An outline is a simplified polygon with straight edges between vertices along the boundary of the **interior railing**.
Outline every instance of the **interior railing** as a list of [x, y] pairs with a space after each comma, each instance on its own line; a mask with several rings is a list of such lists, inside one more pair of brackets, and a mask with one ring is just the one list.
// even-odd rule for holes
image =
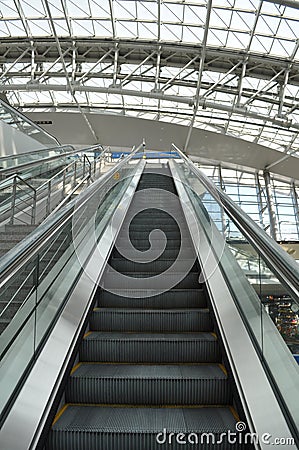
[[59, 141], [52, 135], [30, 119], [20, 112], [4, 101], [0, 99], [0, 120], [4, 121], [9, 125], [15, 128], [31, 137], [42, 144], [51, 147], [59, 145]]
[[[283, 333], [279, 333], [279, 326], [268, 313], [265, 302], [265, 298], [276, 292], [287, 300], [291, 311], [299, 311], [299, 268], [297, 263], [264, 231], [238, 206], [204, 174], [200, 171], [184, 153], [173, 144], [173, 148], [177, 151], [179, 157], [176, 161], [176, 168], [182, 182], [195, 209], [199, 221], [210, 242], [211, 249], [217, 258], [219, 267], [223, 274], [248, 331], [259, 355], [267, 376], [295, 439], [298, 445], [299, 439], [299, 407], [298, 403], [299, 381], [299, 367], [286, 344], [291, 344]], [[213, 211], [222, 213], [225, 223], [229, 220], [239, 231], [242, 235], [242, 242], [235, 243], [228, 240], [226, 245], [219, 233], [226, 239], [225, 230], [221, 227], [217, 228], [213, 221]], [[206, 197], [214, 206], [208, 213], [204, 205]]]
[[[94, 146], [86, 149], [82, 149], [79, 157], [77, 149], [58, 156], [48, 156], [42, 160], [32, 161], [19, 165], [17, 169], [19, 172], [24, 165], [28, 169], [20, 175], [15, 173], [0, 183], [0, 213], [3, 220], [9, 220], [9, 224], [34, 224], [39, 223], [53, 211], [59, 203], [65, 204], [87, 181], [99, 175], [104, 164], [110, 157], [111, 152], [109, 147], [104, 149], [98, 146]], [[46, 177], [46, 182], [41, 178], [33, 178], [40, 174], [41, 168], [44, 172]], [[86, 153], [95, 155], [93, 161], [90, 160]], [[53, 168], [55, 173], [51, 176], [46, 176]], [[71, 162], [67, 164], [67, 162], [75, 153], [76, 158], [71, 158]], [[63, 165], [64, 167], [57, 172], [57, 159], [58, 161], [58, 169]], [[39, 179], [40, 183], [36, 185]]]
[[140, 145], [86, 189], [78, 198], [54, 213], [30, 235], [0, 260], [0, 299], [5, 305], [0, 316], [0, 323], [3, 329], [0, 340], [0, 370], [1, 384], [6, 387], [0, 391], [0, 426], [29, 371], [60, 314], [90, 255], [111, 219], [137, 169], [142, 161], [133, 159], [140, 149]]

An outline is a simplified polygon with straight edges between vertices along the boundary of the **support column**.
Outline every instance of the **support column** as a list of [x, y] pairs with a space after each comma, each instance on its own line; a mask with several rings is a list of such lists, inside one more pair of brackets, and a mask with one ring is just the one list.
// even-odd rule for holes
[[263, 174], [265, 183], [267, 200], [267, 204], [269, 213], [270, 225], [270, 233], [272, 238], [276, 241], [278, 240], [278, 232], [275, 208], [272, 191], [270, 174], [268, 170], [264, 170]]
[[298, 238], [299, 238], [299, 208], [298, 195], [296, 189], [295, 183], [293, 181], [292, 186], [292, 197], [294, 206], [295, 216], [296, 225]]

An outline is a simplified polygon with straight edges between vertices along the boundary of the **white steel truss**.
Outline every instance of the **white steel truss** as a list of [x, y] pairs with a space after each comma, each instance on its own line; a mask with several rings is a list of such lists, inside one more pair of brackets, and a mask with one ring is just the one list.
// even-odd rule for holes
[[107, 110], [135, 116], [189, 125], [189, 132], [186, 143], [186, 148], [194, 126], [246, 139], [288, 153], [296, 154], [299, 144], [299, 0], [79, 0], [0, 0], [0, 92], [4, 92], [13, 106], [29, 111], [77, 109], [88, 122], [86, 112]]

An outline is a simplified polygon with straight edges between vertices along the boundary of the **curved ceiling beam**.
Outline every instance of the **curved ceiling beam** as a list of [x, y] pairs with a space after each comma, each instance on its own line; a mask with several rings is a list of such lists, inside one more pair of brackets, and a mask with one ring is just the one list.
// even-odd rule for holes
[[[59, 40], [62, 51], [66, 53], [63, 60], [72, 63], [74, 48], [76, 53], [76, 64], [95, 63], [110, 51], [105, 61], [114, 63], [114, 54], [111, 50], [117, 42], [118, 48], [118, 64], [131, 64], [138, 65], [155, 49], [156, 53], [152, 60], [152, 64], [155, 65], [155, 60], [159, 52], [161, 67], [182, 67], [189, 63], [195, 56], [199, 56], [189, 67], [198, 70], [202, 48], [200, 44], [196, 45], [181, 43], [146, 41], [139, 42], [135, 40], [113, 39], [64, 38], [60, 36]], [[293, 63], [289, 76], [293, 84], [299, 85], [299, 61], [293, 61], [289, 58], [285, 58], [250, 52], [219, 47], [212, 47], [207, 45], [204, 69], [217, 72], [226, 72], [236, 66], [234, 73], [240, 75], [242, 71], [238, 64], [242, 60], [246, 61], [246, 76], [267, 79], [271, 79], [283, 69], [288, 69], [288, 64]], [[34, 38], [30, 40], [13, 38], [2, 38], [0, 44], [0, 64], [13, 63], [31, 43], [34, 48], [36, 64], [53, 62], [60, 56], [55, 40], [51, 37], [45, 38]], [[25, 54], [19, 62], [31, 63], [31, 55]]]
[[[151, 92], [136, 90], [117, 88], [119, 87], [111, 87], [107, 88], [103, 87], [73, 84], [72, 92], [93, 92], [97, 93], [146, 98], [185, 104], [191, 107], [195, 105], [196, 97], [188, 97], [172, 95], [168, 95], [160, 92]], [[253, 112], [241, 107], [227, 105], [207, 100], [204, 98], [199, 100], [199, 105], [204, 109], [215, 109], [221, 111], [237, 114], [241, 116], [248, 117], [259, 120], [265, 123], [268, 122], [279, 126], [286, 129], [290, 129], [299, 130], [299, 124], [289, 121], [277, 118], [273, 118], [269, 116]], [[12, 91], [18, 91], [35, 92], [48, 91], [69, 92], [69, 85], [31, 84], [19, 84], [9, 85], [9, 90]], [[4, 92], [8, 90], [8, 86], [6, 85], [0, 84], [0, 92]]]

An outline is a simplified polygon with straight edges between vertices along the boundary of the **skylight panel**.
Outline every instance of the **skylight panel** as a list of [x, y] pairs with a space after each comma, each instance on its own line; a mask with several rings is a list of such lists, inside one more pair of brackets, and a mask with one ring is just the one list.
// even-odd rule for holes
[[158, 6], [157, 2], [147, 2], [137, 1], [137, 16], [139, 20], [157, 20], [158, 10]]
[[217, 47], [224, 47], [227, 39], [227, 36], [228, 32], [223, 30], [210, 29], [208, 35], [208, 39], [207, 41], [208, 45], [214, 46]]
[[145, 23], [141, 22], [139, 23], [138, 24], [138, 34], [139, 38], [144, 39], [157, 39], [158, 29], [157, 23]]
[[76, 36], [94, 36], [93, 21], [85, 20], [76, 20], [72, 19], [72, 25], [73, 35]]
[[24, 28], [21, 20], [14, 20], [12, 21], [7, 21], [6, 24], [8, 29], [11, 36], [15, 36], [20, 37], [26, 36], [26, 32]]
[[288, 7], [285, 7], [284, 12], [284, 16], [286, 17], [290, 17], [294, 19], [295, 21], [299, 21], [299, 9], [292, 8]]
[[32, 35], [42, 36], [46, 36], [51, 35], [51, 31], [49, 23], [47, 20], [29, 20], [28, 23]]
[[19, 17], [19, 15], [14, 2], [13, 0], [1, 0], [0, 3], [0, 12], [2, 17], [7, 18], [14, 18]]
[[212, 9], [210, 20], [210, 27], [224, 28], [226, 29], [230, 27], [230, 23], [232, 15], [232, 11], [223, 9]]
[[270, 54], [286, 57], [291, 55], [294, 47], [294, 43], [290, 42], [291, 41], [286, 41], [278, 39], [274, 39], [273, 44], [271, 48]]
[[181, 36], [182, 28], [180, 25], [166, 25], [162, 24], [161, 29], [161, 39], [164, 40], [175, 41], [179, 41], [181, 40]]
[[238, 12], [236, 11], [232, 14], [231, 27], [231, 28], [241, 30], [247, 31], [251, 31], [253, 27], [255, 19], [255, 14], [251, 13]]
[[249, 40], [249, 35], [246, 36], [246, 34], [235, 32], [229, 32], [227, 37], [227, 41], [226, 43], [227, 47], [238, 49], [245, 49]]
[[112, 36], [112, 26], [111, 21], [101, 21], [95, 20], [94, 19], [93, 24], [95, 35], [95, 37], [107, 37]]
[[168, 4], [162, 3], [161, 6], [161, 20], [165, 22], [182, 23], [183, 21], [183, 14], [184, 10], [183, 5], [172, 3], [173, 4]]
[[10, 36], [10, 32], [5, 22], [1, 21], [0, 22], [0, 36], [7, 37], [9, 37]]
[[26, 17], [35, 18], [45, 17], [46, 15], [43, 3], [39, 1], [38, 2], [34, 1], [32, 2], [23, 0], [21, 3], [22, 8], [24, 13]]
[[294, 21], [290, 21], [283, 19], [282, 19], [278, 28], [278, 32], [277, 34], [282, 37], [295, 40], [298, 36], [299, 32], [299, 25], [298, 23]]
[[[256, 11], [259, 6], [260, 2], [260, 0], [234, 0], [234, 8], [238, 9], [242, 9]], [[217, 1], [218, 3], [218, 0]]]
[[68, 13], [72, 18], [89, 17], [91, 12], [90, 9], [90, 5], [88, 0], [80, 0], [79, 2], [75, 2], [72, 0], [68, 0], [67, 3], [67, 7]]
[[187, 43], [201, 43], [203, 39], [204, 34], [204, 30], [203, 28], [187, 26], [184, 26], [183, 29], [183, 38], [182, 40]]
[[250, 49], [251, 52], [263, 53], [264, 54], [269, 54], [271, 47], [273, 43], [273, 38], [269, 37], [259, 36], [254, 36], [252, 42]]
[[137, 14], [135, 1], [127, 0], [129, 1], [120, 0], [116, 0], [113, 2], [114, 8], [114, 15], [116, 19], [136, 19]]
[[[63, 19], [59, 19], [55, 20], [55, 29], [58, 36], [59, 37], [69, 36], [69, 32], [67, 24], [65, 20]], [[52, 30], [51, 31], [51, 35], [53, 35]]]
[[194, 6], [187, 5], [185, 6], [184, 15], [184, 20], [186, 23], [195, 24], [200, 24], [204, 25], [205, 23], [204, 19], [206, 12], [206, 8], [203, 6]]
[[136, 22], [127, 22], [117, 21], [116, 24], [116, 33], [118, 37], [136, 38], [138, 36], [137, 31], [137, 26]]

